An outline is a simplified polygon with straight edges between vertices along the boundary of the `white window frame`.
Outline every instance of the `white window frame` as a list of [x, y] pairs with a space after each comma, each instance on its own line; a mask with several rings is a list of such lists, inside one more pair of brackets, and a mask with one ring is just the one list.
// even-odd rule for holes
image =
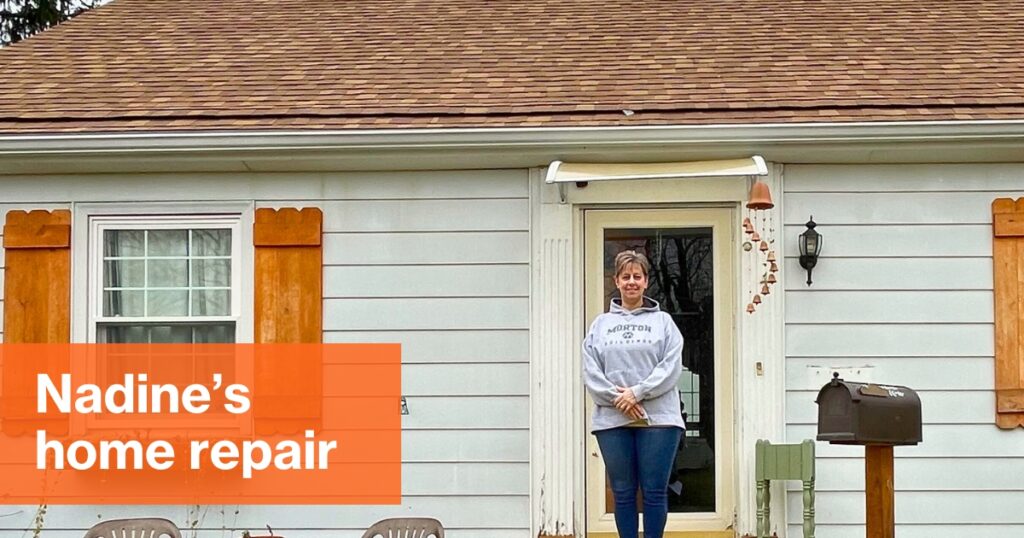
[[[254, 336], [253, 318], [254, 298], [254, 253], [252, 230], [254, 209], [252, 203], [240, 202], [209, 203], [205, 202], [169, 203], [152, 202], [148, 203], [77, 204], [73, 206], [72, 274], [72, 342], [97, 343], [98, 323], [113, 320], [102, 316], [102, 232], [107, 229], [170, 229], [216, 227], [232, 229], [231, 316], [203, 316], [202, 321], [235, 321], [235, 343], [252, 343]], [[185, 317], [161, 318], [123, 318], [116, 318], [117, 322], [140, 322], [151, 323], [188, 321]]]
[[[71, 325], [72, 343], [97, 343], [97, 324], [103, 322], [102, 305], [103, 229], [195, 228], [214, 223], [219, 227], [230, 227], [233, 231], [232, 239], [231, 316], [203, 316], [202, 321], [235, 320], [235, 343], [252, 343], [254, 338], [254, 249], [252, 236], [254, 209], [252, 202], [186, 202], [178, 203], [143, 202], [139, 203], [77, 203], [73, 205], [71, 260], [72, 293], [71, 302]], [[252, 424], [240, 416], [213, 418], [191, 422], [193, 427], [229, 435], [251, 433]], [[83, 420], [72, 420], [72, 433], [79, 434], [100, 428], [145, 427], [145, 422], [127, 423], [123, 420], [112, 421], [90, 416]], [[114, 318], [121, 322], [135, 322], [187, 321], [188, 317], [154, 318]], [[81, 364], [84, 369], [79, 373], [87, 375], [93, 367]]]
[[[125, 324], [129, 325], [148, 324], [181, 324], [230, 322], [237, 328], [241, 310], [241, 276], [235, 268], [240, 265], [241, 247], [238, 242], [240, 224], [237, 217], [193, 216], [171, 216], [149, 217], [138, 216], [134, 217], [93, 217], [90, 221], [90, 244], [95, 246], [90, 252], [90, 274], [89, 315], [90, 341], [99, 341], [99, 325]], [[229, 314], [216, 316], [107, 316], [103, 315], [104, 271], [103, 235], [106, 231], [121, 230], [190, 230], [195, 229], [213, 229], [230, 230], [232, 235], [230, 256], [232, 269], [230, 281], [230, 299]], [[190, 296], [185, 308], [190, 306]], [[186, 286], [192, 286], [190, 281]]]

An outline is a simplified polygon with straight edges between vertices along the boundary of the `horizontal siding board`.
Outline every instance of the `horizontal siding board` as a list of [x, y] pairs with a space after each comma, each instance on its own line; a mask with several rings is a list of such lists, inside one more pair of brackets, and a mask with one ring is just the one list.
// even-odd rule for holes
[[511, 429], [443, 430], [402, 430], [402, 459], [407, 462], [501, 462], [528, 463], [530, 451], [529, 444], [529, 430], [525, 428], [515, 430]]
[[869, 382], [881, 382], [912, 387], [916, 390], [991, 390], [994, 377], [994, 367], [992, 358], [966, 357], [853, 357], [844, 359], [808, 358], [790, 358], [786, 363], [786, 386], [788, 390], [818, 390], [832, 378], [832, 372], [842, 370], [844, 378]]
[[[922, 409], [922, 421], [925, 425], [932, 424], [992, 424], [995, 405], [995, 394], [991, 389], [987, 391], [918, 391]], [[814, 403], [818, 391], [788, 391], [786, 395], [786, 420], [788, 424], [817, 424], [818, 406]]]
[[[529, 463], [528, 428], [483, 429], [474, 430], [456, 429], [406, 429], [402, 431], [402, 461], [408, 463], [444, 463], [448, 464], [471, 463]], [[35, 464], [34, 439], [24, 438], [17, 441], [11, 448], [17, 451], [17, 460], [25, 464]], [[335, 461], [335, 453], [331, 453], [331, 462]], [[422, 414], [424, 407], [416, 406]], [[7, 463], [12, 463], [13, 459], [7, 458]]]
[[498, 364], [404, 364], [402, 368], [402, 393], [409, 396], [436, 396], [449, 395], [453, 396], [472, 395], [476, 396], [499, 395], [529, 396], [529, 365], [525, 363], [500, 363]]
[[488, 230], [520, 231], [529, 229], [529, 202], [525, 199], [502, 199], [448, 200], [400, 200], [327, 201], [318, 204], [324, 211], [323, 231], [328, 232], [372, 232], [465, 231]]
[[[529, 527], [515, 528], [486, 529], [480, 528], [457, 528], [445, 527], [445, 538], [532, 538]], [[360, 528], [354, 529], [338, 529], [334, 525], [324, 530], [329, 530], [331, 538], [361, 538], [365, 530]], [[325, 533], [321, 530], [289, 530], [286, 538], [323, 538]], [[201, 535], [194, 538], [206, 538]]]
[[528, 329], [529, 303], [528, 298], [375, 298], [371, 299], [324, 299], [324, 330], [406, 330], [439, 329]]
[[810, 292], [786, 291], [785, 314], [788, 323], [854, 323], [864, 321], [872, 323], [993, 323], [993, 297], [991, 291], [857, 291]]
[[[454, 364], [404, 364], [401, 368], [402, 394], [408, 396], [529, 396], [529, 365], [525, 363], [498, 363], [486, 364], [456, 363]], [[333, 391], [325, 395], [339, 397], [347, 396], [351, 381], [352, 369], [343, 365], [326, 364], [323, 371], [325, 387], [332, 387]], [[391, 368], [383, 365], [382, 371]]]
[[[896, 474], [895, 515], [896, 523], [933, 524], [1024, 524], [1024, 512], [1020, 508], [1024, 503], [1024, 491], [997, 492], [991, 491], [929, 492], [900, 491], [900, 476]], [[815, 506], [816, 519], [823, 524], [836, 523], [855, 524], [864, 522], [865, 501], [863, 492], [826, 492], [817, 496]], [[801, 519], [801, 494], [791, 491], [787, 496], [788, 521], [795, 522]]]
[[875, 325], [786, 325], [786, 355], [805, 357], [928, 356], [994, 356], [994, 341], [993, 326], [989, 324], [937, 325], [920, 324], [906, 325], [879, 324]]
[[[1024, 456], [1017, 458], [990, 459], [980, 458], [895, 458], [894, 463], [894, 475], [897, 489], [904, 491], [993, 491], [1024, 492]], [[865, 466], [863, 458], [834, 458], [819, 460], [816, 470], [816, 492], [864, 491], [865, 479]], [[788, 482], [787, 487], [793, 491], [799, 490], [799, 482]], [[956, 472], [935, 472], [938, 468]]]
[[[452, 396], [448, 397], [407, 397], [409, 414], [402, 417], [402, 428], [407, 430], [447, 428], [445, 429], [521, 429], [529, 427], [529, 396], [465, 397]], [[330, 413], [325, 418], [325, 428], [332, 428]]]
[[864, 165], [787, 165], [785, 171], [785, 189], [786, 193], [807, 192], [888, 192], [907, 191], [911, 192], [932, 191], [960, 192], [965, 191], [991, 191], [1000, 192], [1021, 190], [1023, 183], [1021, 179], [1024, 175], [1024, 165], [1009, 163], [980, 164]]
[[443, 331], [325, 331], [324, 341], [330, 343], [402, 343], [402, 363], [475, 362], [529, 362], [529, 335], [526, 329], [517, 330]]
[[[532, 538], [529, 527], [517, 528], [485, 529], [479, 528], [454, 528], [446, 527], [445, 538]], [[324, 530], [329, 530], [331, 538], [361, 538], [366, 529], [337, 529], [333, 526]], [[287, 538], [323, 538], [325, 533], [321, 530], [301, 530], [295, 531], [289, 530]], [[201, 535], [194, 538], [205, 538]]]
[[322, 197], [330, 199], [422, 199], [445, 198], [457, 199], [468, 198], [526, 198], [529, 194], [529, 172], [523, 169], [504, 170], [480, 170], [393, 172], [357, 172], [342, 174], [326, 174], [322, 182]]
[[355, 233], [324, 234], [324, 264], [329, 265], [386, 265], [453, 264], [501, 264], [529, 262], [529, 232], [468, 232], [464, 233], [383, 233], [377, 234]]
[[526, 297], [529, 293], [529, 266], [525, 264], [515, 265], [457, 265], [383, 266], [368, 268], [356, 266], [330, 266], [324, 268], [324, 296], [330, 298], [391, 297], [428, 297], [491, 296], [500, 297], [509, 296]]
[[27, 204], [50, 204], [72, 200], [80, 202], [109, 201], [174, 201], [242, 199], [269, 201], [344, 199], [517, 198], [528, 197], [528, 171], [524, 169], [503, 170], [455, 170], [433, 171], [305, 173], [298, 172], [276, 173], [200, 173], [111, 174], [93, 175], [84, 181], [82, 175], [51, 175], [41, 182], [38, 176], [5, 176], [3, 194], [6, 201]]
[[[331, 538], [361, 538], [366, 528], [352, 526], [338, 527], [346, 522], [324, 522], [322, 528], [307, 528], [303, 529], [272, 527], [275, 533], [283, 534], [290, 538], [323, 538], [327, 530]], [[509, 528], [493, 529], [471, 528], [446, 529], [445, 534], [446, 538], [532, 538], [528, 526], [519, 529]], [[187, 538], [239, 538], [247, 529], [254, 537], [267, 530], [258, 528], [231, 527], [230, 518], [222, 525], [204, 529], [187, 529], [183, 536]], [[59, 530], [45, 529], [39, 534], [39, 538], [82, 538], [86, 528]], [[0, 538], [26, 538], [25, 529], [6, 530], [0, 527]], [[230, 513], [234, 511], [234, 506], [224, 508]]]
[[528, 495], [530, 487], [529, 482], [529, 463], [414, 463], [402, 465], [402, 495]]
[[[405, 517], [426, 516], [438, 518], [448, 528], [521, 528], [529, 525], [529, 495], [488, 496], [475, 495], [470, 497], [430, 496], [404, 496], [401, 505], [391, 506], [357, 505], [273, 505], [239, 506], [237, 518], [233, 513], [235, 506], [225, 507], [227, 512], [222, 519], [217, 506], [212, 506], [198, 526], [202, 528], [220, 529], [222, 525], [259, 530], [270, 524], [274, 530], [285, 529], [350, 527], [366, 528], [374, 522], [387, 517]], [[184, 529], [189, 529], [187, 506], [136, 505], [97, 506], [93, 505], [56, 505], [48, 507], [45, 527], [55, 529], [78, 529], [89, 526], [102, 519], [138, 517], [163, 517], [171, 520]], [[35, 506], [10, 506], [3, 513], [17, 512], [11, 516], [0, 519], [0, 525], [6, 529], [31, 528]]]
[[[947, 258], [952, 257], [992, 257], [992, 230], [989, 224], [921, 225], [858, 226], [823, 224], [815, 228], [823, 237], [820, 266], [826, 266], [832, 257], [896, 257], [900, 258], [927, 257]], [[785, 238], [796, 238], [805, 230], [804, 221], [797, 225], [784, 226]], [[787, 257], [799, 256], [798, 240], [786, 240], [784, 249]]]
[[[915, 446], [894, 447], [896, 457], [916, 458], [989, 457], [995, 458], [1012, 457], [1017, 458], [1024, 454], [1024, 437], [1013, 432], [1003, 432], [991, 424], [930, 424], [923, 427], [923, 442]], [[864, 448], [860, 446], [833, 445], [822, 442], [817, 444], [816, 456], [820, 458], [843, 457], [864, 457]], [[806, 439], [815, 439], [817, 429], [815, 425], [790, 425], [786, 429], [786, 439], [791, 443]], [[955, 470], [936, 468], [934, 472], [954, 472]]]
[[835, 290], [980, 290], [991, 291], [993, 286], [993, 267], [991, 257], [971, 258], [953, 258], [940, 260], [928, 258], [879, 258], [875, 259], [831, 258], [823, 260], [813, 270], [813, 285], [806, 286], [806, 270], [802, 268], [797, 258], [786, 258], [785, 263], [786, 290], [817, 293]]
[[[988, 524], [959, 525], [955, 524], [900, 524], [897, 529], [897, 535], [901, 538], [932, 538], [959, 537], [982, 538], [1003, 538], [1020, 536], [1024, 535], [1024, 525]], [[834, 538], [864, 538], [866, 533], [864, 525], [852, 525], [821, 524], [816, 526], [816, 535], [821, 537]], [[802, 529], [800, 525], [790, 524], [788, 528], [788, 536], [795, 537], [801, 537]]]
[[1024, 195], [1019, 186], [1017, 191], [985, 192], [901, 192], [879, 193], [862, 192], [850, 193], [789, 193], [785, 194], [784, 215], [784, 224], [804, 224], [810, 215], [820, 215], [818, 220], [822, 225], [870, 224], [875, 225], [906, 224], [991, 224], [991, 201], [997, 197], [1019, 198]]

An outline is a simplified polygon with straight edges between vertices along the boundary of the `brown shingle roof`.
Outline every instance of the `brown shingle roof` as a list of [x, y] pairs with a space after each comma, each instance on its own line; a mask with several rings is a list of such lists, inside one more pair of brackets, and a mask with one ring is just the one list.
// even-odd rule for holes
[[680, 1], [560, 0], [119, 0], [21, 43], [0, 50], [0, 132], [286, 128], [537, 126], [987, 119], [1024, 119], [1024, 1], [911, 1], [817, 0]]

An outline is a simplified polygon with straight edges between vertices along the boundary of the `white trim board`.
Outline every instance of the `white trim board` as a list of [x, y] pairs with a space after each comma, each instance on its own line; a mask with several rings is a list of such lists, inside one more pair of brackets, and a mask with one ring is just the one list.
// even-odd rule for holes
[[276, 172], [361, 170], [414, 170], [546, 167], [552, 160], [642, 162], [740, 158], [756, 153], [770, 161], [793, 163], [1017, 162], [1023, 158], [1024, 121], [943, 122], [804, 123], [793, 124], [467, 129], [375, 129], [332, 131], [274, 131], [99, 133], [0, 136], [0, 174], [175, 172]]
[[[733, 240], [740, 264], [734, 282], [736, 331], [734, 373], [737, 424], [736, 439], [737, 512], [735, 529], [740, 533], [753, 532], [755, 525], [753, 489], [754, 449], [756, 439], [765, 438], [777, 443], [784, 440], [784, 386], [783, 297], [781, 284], [769, 300], [763, 301], [756, 315], [745, 314], [745, 290], [759, 283], [763, 260], [739, 250], [745, 238], [741, 224], [748, 211], [740, 205], [747, 198], [747, 178], [721, 178], [710, 180], [663, 180], [632, 182], [624, 189], [611, 182], [569, 189], [563, 204], [555, 186], [543, 184], [543, 169], [531, 170], [531, 374], [531, 535], [578, 536], [584, 531], [585, 511], [583, 502], [585, 469], [583, 391], [580, 379], [579, 340], [583, 335], [582, 234], [580, 227], [583, 208], [620, 207], [698, 207], [711, 205], [739, 207]], [[760, 212], [758, 227], [774, 226], [775, 249], [779, 267], [776, 279], [784, 283], [782, 208], [782, 165], [772, 165], [765, 179], [777, 201], [774, 209]], [[780, 536], [785, 534], [785, 502], [776, 502], [773, 514]], [[786, 499], [781, 489], [774, 496], [780, 501]]]
[[121, 216], [132, 217], [155, 216], [236, 215], [239, 219], [238, 241], [240, 248], [240, 313], [236, 327], [236, 343], [252, 343], [254, 336], [253, 318], [254, 300], [253, 290], [254, 252], [252, 234], [254, 211], [252, 202], [184, 202], [166, 203], [153, 202], [149, 203], [73, 203], [72, 208], [71, 276], [72, 281], [71, 300], [71, 342], [84, 343], [91, 341], [91, 316], [87, 309], [88, 302], [88, 283], [93, 271], [90, 259], [90, 216]]

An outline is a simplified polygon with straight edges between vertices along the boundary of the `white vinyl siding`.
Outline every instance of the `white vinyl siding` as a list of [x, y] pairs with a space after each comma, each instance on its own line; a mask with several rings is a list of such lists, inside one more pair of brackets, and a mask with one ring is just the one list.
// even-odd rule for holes
[[[385, 517], [430, 516], [442, 520], [451, 538], [527, 538], [529, 534], [529, 226], [528, 173], [526, 169], [410, 172], [92, 175], [6, 176], [0, 186], [4, 209], [69, 208], [69, 202], [214, 201], [254, 200], [256, 208], [319, 206], [324, 212], [324, 342], [402, 342], [404, 392], [411, 413], [403, 418], [403, 497], [399, 506], [240, 506], [209, 506], [193, 534], [187, 507], [107, 506], [50, 506], [47, 513], [43, 538], [77, 538], [99, 519], [144, 516], [168, 517], [178, 524], [187, 538], [237, 538], [243, 529], [265, 532], [266, 524], [287, 538], [358, 537], [372, 522]], [[23, 506], [0, 512], [16, 514], [0, 518], [0, 538], [18, 538], [31, 526], [36, 507]]]
[[[441, 187], [425, 198], [397, 198], [398, 193], [378, 193], [378, 199], [324, 203], [325, 342], [401, 341], [403, 345], [403, 393], [407, 396], [411, 414], [403, 418], [403, 509], [388, 514], [437, 514], [454, 536], [527, 537], [529, 530], [529, 388], [528, 383], [529, 209], [526, 172], [497, 172], [507, 180], [489, 193], [477, 189], [472, 200], [454, 187]], [[487, 176], [494, 172], [458, 172], [454, 177]]]
[[[996, 198], [1024, 196], [1024, 164], [971, 165], [789, 165], [785, 167], [784, 206], [786, 242], [786, 429], [789, 442], [815, 437], [817, 413], [814, 399], [834, 368], [842, 368], [850, 379], [904, 385], [917, 389], [922, 400], [924, 442], [918, 446], [895, 448], [896, 534], [905, 538], [966, 535], [987, 538], [1024, 534], [1024, 438], [1019, 431], [1002, 431], [994, 426], [991, 201]], [[819, 537], [848, 538], [864, 535], [864, 448], [818, 444], [816, 517]], [[805, 286], [806, 272], [798, 265], [795, 240], [812, 214], [824, 239], [823, 255], [813, 273], [813, 286]], [[801, 495], [794, 484], [788, 492], [788, 536], [800, 536]]]

